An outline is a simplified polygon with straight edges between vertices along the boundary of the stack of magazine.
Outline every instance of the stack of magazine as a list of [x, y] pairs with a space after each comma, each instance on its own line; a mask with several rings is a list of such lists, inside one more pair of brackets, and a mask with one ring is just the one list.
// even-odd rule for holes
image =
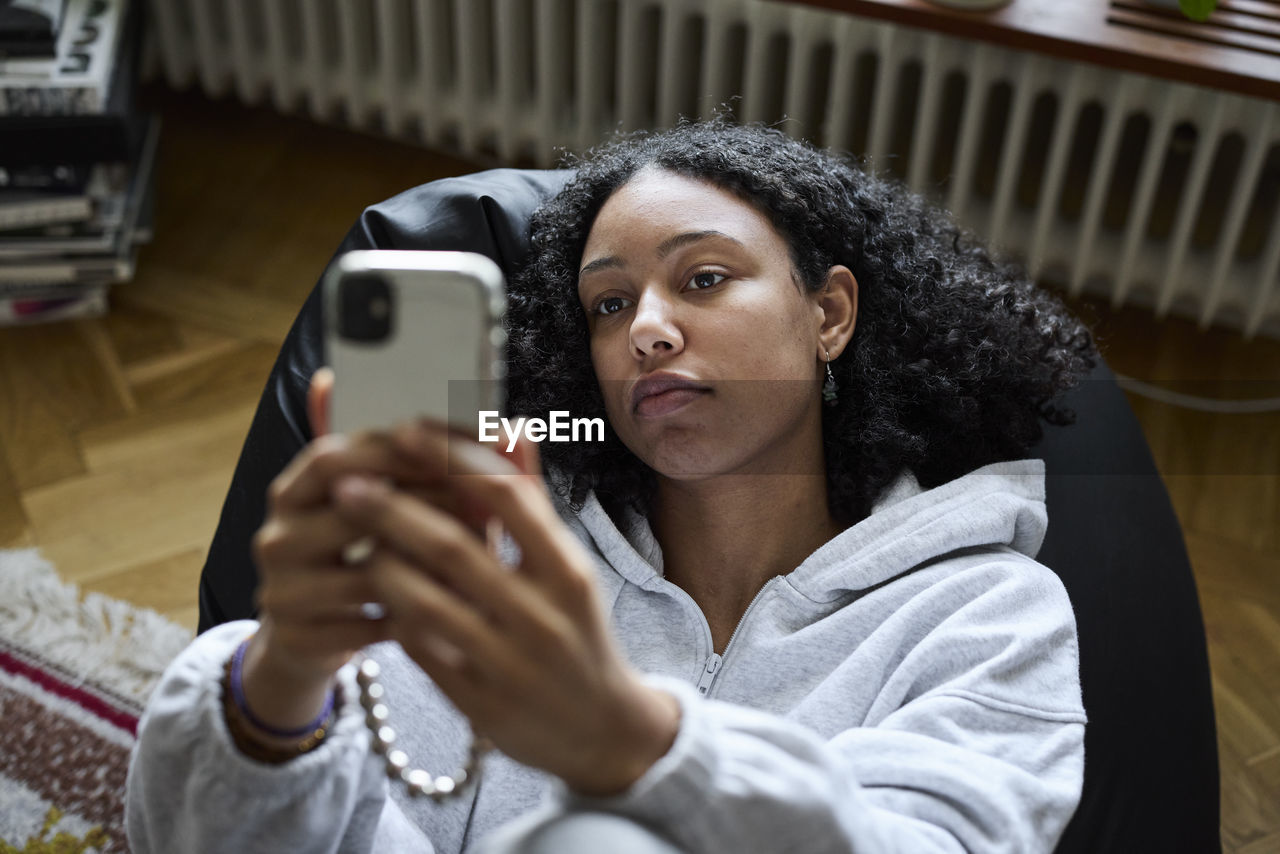
[[155, 163], [159, 132], [158, 118], [138, 110], [135, 99], [142, 40], [143, 0], [0, 0], [0, 325], [100, 315], [106, 311], [108, 288], [133, 278], [138, 245], [149, 241], [153, 229]]

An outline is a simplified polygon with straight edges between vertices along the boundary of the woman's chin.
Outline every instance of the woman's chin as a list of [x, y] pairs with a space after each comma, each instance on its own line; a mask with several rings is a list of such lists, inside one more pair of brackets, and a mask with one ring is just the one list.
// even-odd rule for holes
[[725, 474], [727, 469], [723, 462], [704, 456], [694, 457], [684, 453], [674, 453], [667, 454], [660, 453], [646, 462], [661, 478], [681, 482], [695, 482]]

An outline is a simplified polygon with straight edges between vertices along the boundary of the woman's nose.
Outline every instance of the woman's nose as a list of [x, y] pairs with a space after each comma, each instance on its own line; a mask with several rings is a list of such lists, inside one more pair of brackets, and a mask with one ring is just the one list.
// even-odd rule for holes
[[661, 352], [674, 352], [683, 349], [683, 340], [675, 316], [675, 306], [662, 294], [651, 288], [639, 297], [630, 328], [630, 339], [633, 355], [639, 360]]

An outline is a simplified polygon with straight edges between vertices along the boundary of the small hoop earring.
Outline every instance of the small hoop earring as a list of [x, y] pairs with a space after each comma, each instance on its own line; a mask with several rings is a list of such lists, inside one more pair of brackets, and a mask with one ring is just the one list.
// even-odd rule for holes
[[838, 386], [835, 380], [830, 364], [831, 358], [828, 350], [824, 349], [826, 356], [826, 376], [822, 390], [822, 397], [825, 405], [829, 407], [834, 407], [838, 399]]

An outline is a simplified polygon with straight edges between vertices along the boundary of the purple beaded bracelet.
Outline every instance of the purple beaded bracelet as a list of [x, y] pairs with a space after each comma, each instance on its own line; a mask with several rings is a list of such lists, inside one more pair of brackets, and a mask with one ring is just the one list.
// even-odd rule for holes
[[298, 729], [285, 730], [273, 727], [260, 720], [249, 708], [243, 691], [242, 678], [243, 660], [252, 635], [239, 645], [233, 656], [230, 677], [230, 686], [232, 697], [237, 709], [250, 724], [263, 733], [283, 739], [300, 739], [310, 735], [325, 724], [333, 711], [334, 703], [334, 692], [330, 691], [324, 707], [314, 721]]

